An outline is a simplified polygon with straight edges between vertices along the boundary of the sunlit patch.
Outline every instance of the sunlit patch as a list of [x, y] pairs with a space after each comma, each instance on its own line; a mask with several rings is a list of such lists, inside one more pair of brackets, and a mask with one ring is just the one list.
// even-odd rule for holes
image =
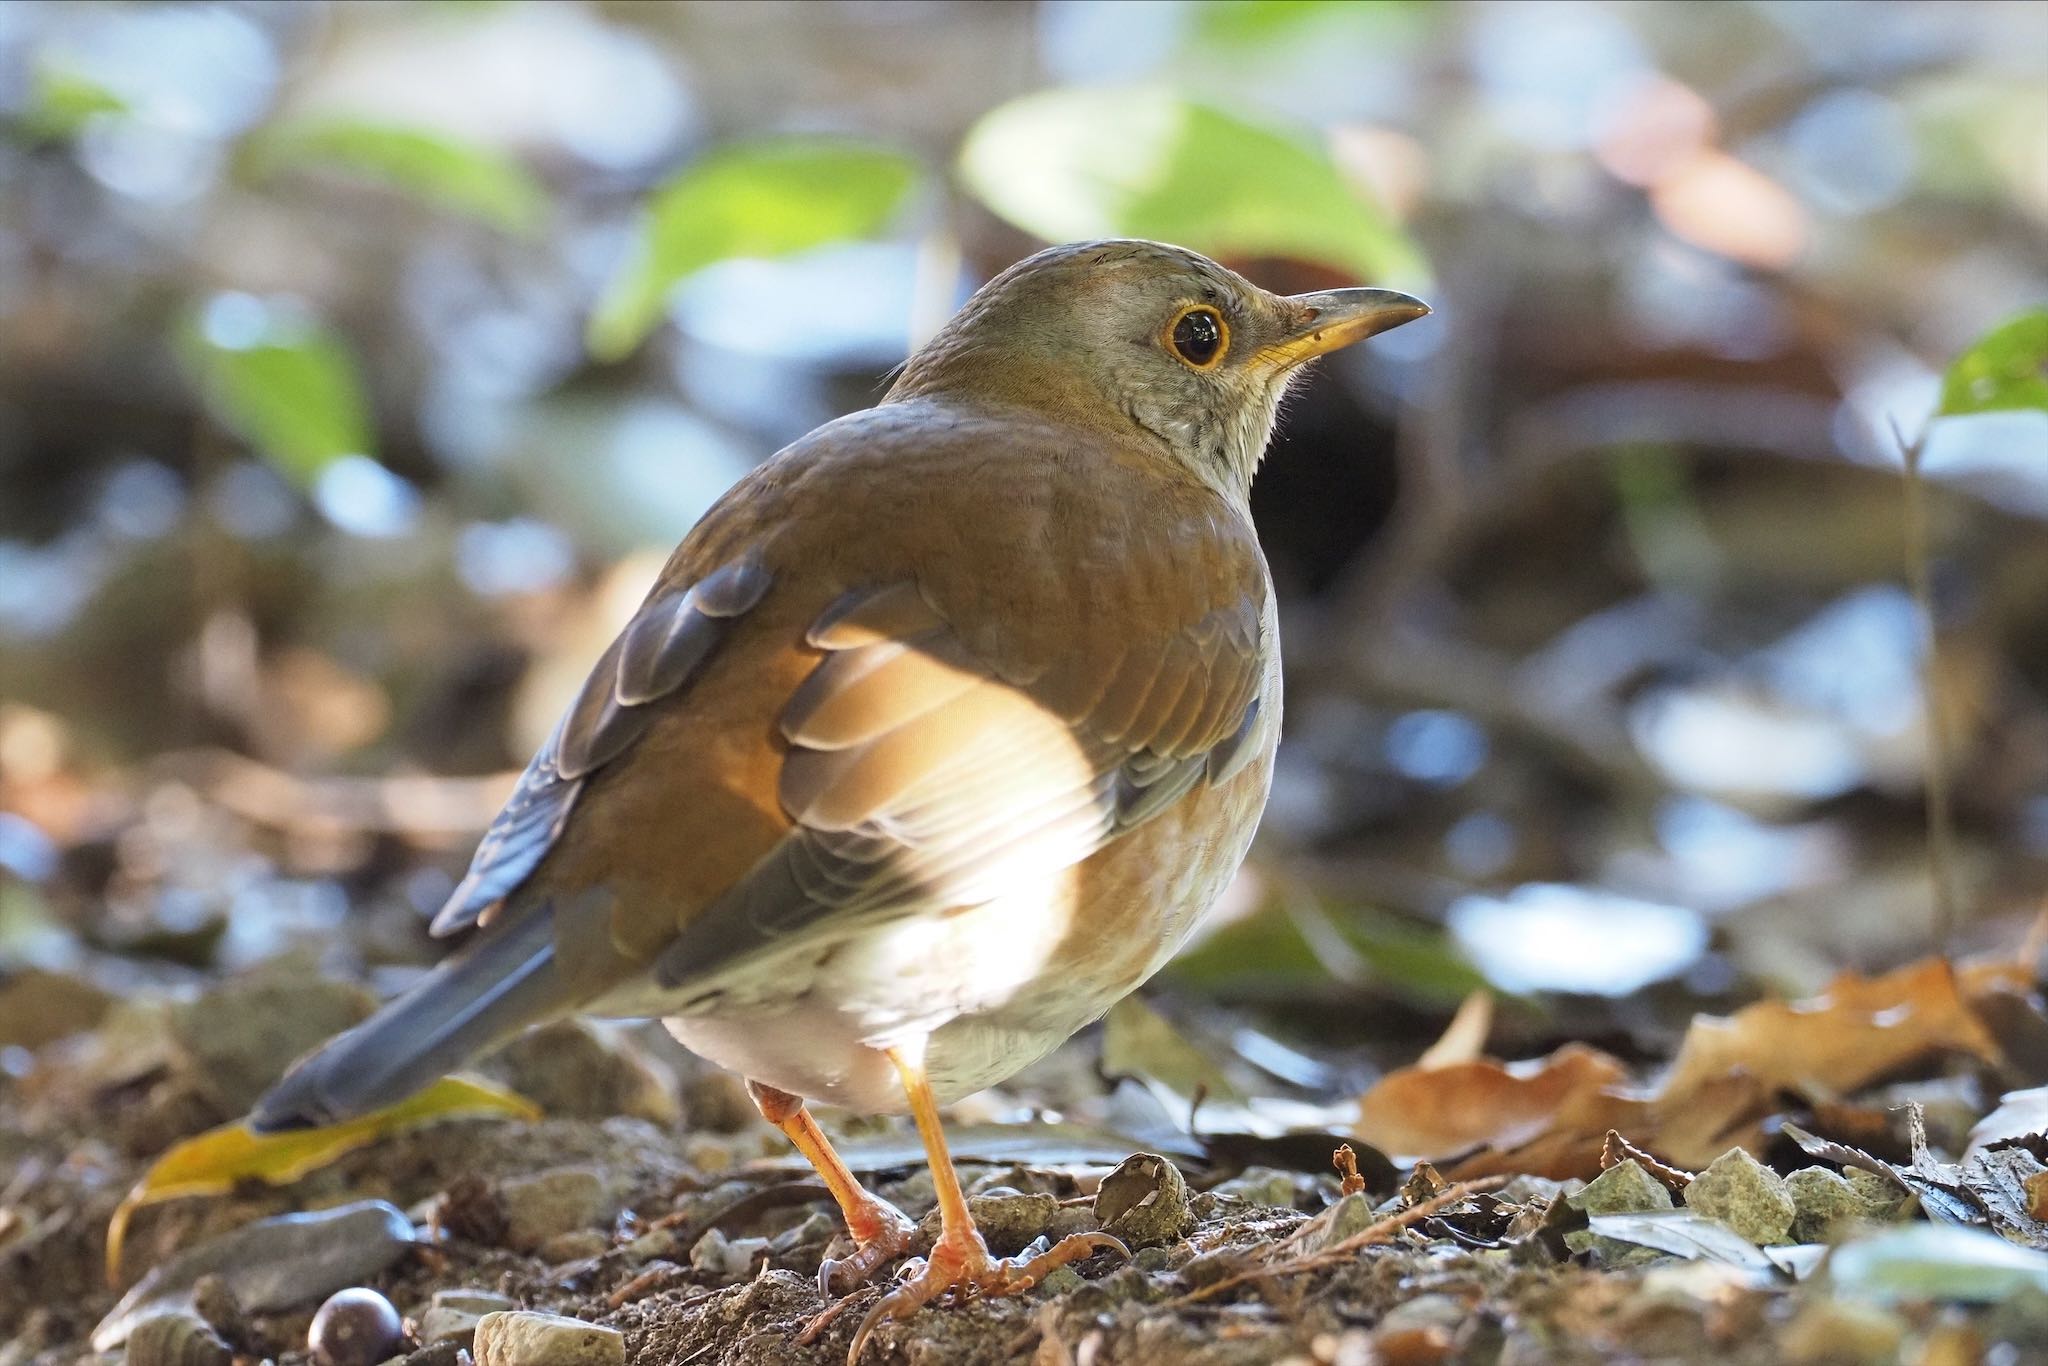
[[1458, 901], [1449, 909], [1448, 922], [1461, 947], [1494, 984], [1508, 991], [1564, 991], [1621, 997], [1686, 970], [1707, 947], [1704, 921], [1690, 909], [1639, 900], [1598, 889], [1556, 884], [1529, 884], [1504, 897], [1469, 896]]

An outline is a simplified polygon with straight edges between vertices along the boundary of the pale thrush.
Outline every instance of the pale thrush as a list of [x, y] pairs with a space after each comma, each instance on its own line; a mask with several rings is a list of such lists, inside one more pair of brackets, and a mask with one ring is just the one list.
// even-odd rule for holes
[[1155, 973], [1214, 903], [1243, 860], [1267, 797], [1282, 708], [1274, 594], [1246, 504], [1283, 393], [1305, 361], [1427, 313], [1408, 295], [1366, 288], [1279, 298], [1194, 252], [1142, 241], [1100, 241], [1044, 250], [997, 276], [912, 358], [880, 404], [818, 428], [745, 477], [692, 529], [526, 772], [433, 928], [440, 935], [478, 927], [471, 941], [404, 995], [300, 1063], [256, 1108], [259, 1128], [328, 1124], [393, 1103], [527, 1025], [571, 1012], [658, 1017], [693, 1051], [746, 1077], [758, 1106], [815, 1165], [842, 1209], [857, 1250], [836, 1269], [855, 1283], [907, 1249], [913, 1225], [858, 1184], [803, 1106], [806, 1097], [867, 1112], [911, 1110], [931, 1163], [944, 1229], [930, 1256], [872, 1309], [854, 1340], [949, 1289], [1009, 1294], [1115, 1240], [1079, 1234], [1034, 1257], [991, 1259], [974, 1226], [942, 1138], [936, 1105], [1010, 1077]]

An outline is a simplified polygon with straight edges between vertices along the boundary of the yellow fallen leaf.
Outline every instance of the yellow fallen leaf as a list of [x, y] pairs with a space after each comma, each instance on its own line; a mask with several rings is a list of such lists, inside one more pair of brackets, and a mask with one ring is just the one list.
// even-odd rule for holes
[[337, 1125], [267, 1134], [254, 1133], [241, 1121], [213, 1129], [170, 1147], [146, 1171], [115, 1210], [109, 1225], [106, 1257], [109, 1283], [117, 1284], [126, 1230], [134, 1211], [174, 1198], [227, 1192], [243, 1181], [254, 1180], [273, 1185], [285, 1184], [381, 1137], [435, 1120], [502, 1114], [528, 1120], [540, 1118], [539, 1108], [517, 1094], [477, 1080], [450, 1075], [397, 1105]]

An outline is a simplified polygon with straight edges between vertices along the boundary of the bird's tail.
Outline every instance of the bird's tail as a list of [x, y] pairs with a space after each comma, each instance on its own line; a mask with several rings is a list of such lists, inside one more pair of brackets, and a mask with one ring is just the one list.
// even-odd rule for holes
[[552, 1017], [573, 1004], [555, 958], [553, 917], [543, 904], [487, 930], [374, 1015], [299, 1061], [254, 1107], [249, 1124], [259, 1132], [330, 1125], [395, 1104], [527, 1025]]

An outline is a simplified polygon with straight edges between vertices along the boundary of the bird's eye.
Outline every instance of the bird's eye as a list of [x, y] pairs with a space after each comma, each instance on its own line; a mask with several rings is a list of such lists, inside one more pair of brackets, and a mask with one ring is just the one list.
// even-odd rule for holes
[[1207, 370], [1219, 363], [1228, 347], [1228, 327], [1221, 315], [1213, 308], [1203, 304], [1182, 309], [1168, 326], [1166, 334], [1170, 347], [1179, 358], [1196, 370]]

